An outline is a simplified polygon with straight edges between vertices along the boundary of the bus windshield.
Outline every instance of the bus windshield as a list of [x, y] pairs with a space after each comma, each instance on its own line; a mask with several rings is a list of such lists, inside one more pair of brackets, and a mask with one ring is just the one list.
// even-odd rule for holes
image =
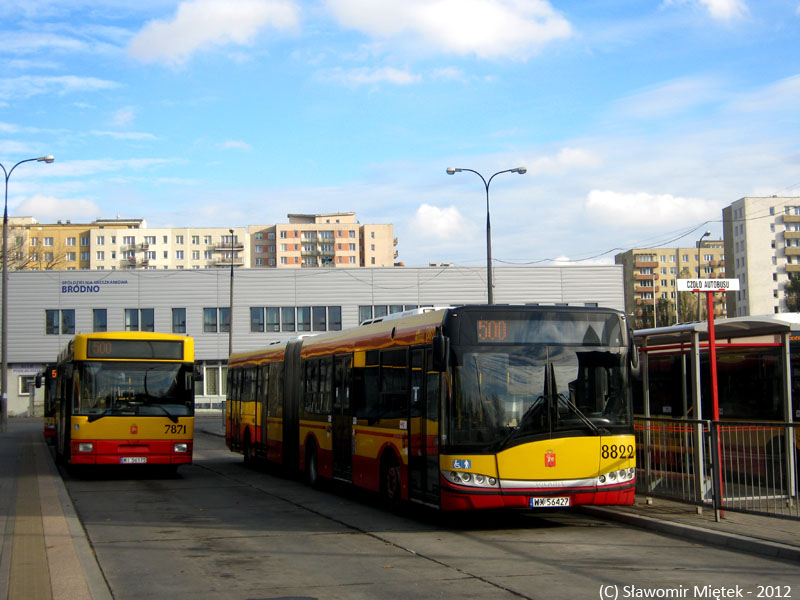
[[450, 445], [494, 447], [499, 449], [529, 440], [568, 435], [593, 435], [627, 432], [631, 429], [630, 403], [626, 384], [625, 349], [620, 347], [535, 345], [515, 346], [477, 346], [457, 347], [454, 353], [453, 392], [448, 412]]
[[83, 362], [78, 365], [78, 395], [74, 398], [73, 415], [90, 415], [90, 421], [108, 415], [167, 416], [177, 421], [177, 416], [190, 416], [194, 411], [192, 389], [192, 368], [190, 364], [170, 363], [113, 361], [109, 362]]

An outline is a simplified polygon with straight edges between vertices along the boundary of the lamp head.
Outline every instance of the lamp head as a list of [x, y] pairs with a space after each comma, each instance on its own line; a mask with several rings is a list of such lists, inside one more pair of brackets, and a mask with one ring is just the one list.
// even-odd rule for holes
[[461, 168], [449, 167], [446, 169], [447, 174], [452, 175], [456, 173], [457, 172], [461, 172], [462, 170]]
[[55, 160], [53, 155], [49, 155], [45, 156], [39, 157], [36, 160], [39, 162], [45, 162], [49, 164], [54, 162], [54, 160]]
[[519, 167], [511, 170], [513, 171], [511, 172], [515, 172], [519, 174], [524, 174], [527, 172], [527, 168], [525, 167]]

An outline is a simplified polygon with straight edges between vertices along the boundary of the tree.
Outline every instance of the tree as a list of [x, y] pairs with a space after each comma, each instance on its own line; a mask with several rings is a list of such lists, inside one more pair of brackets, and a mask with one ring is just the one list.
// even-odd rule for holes
[[800, 274], [794, 273], [790, 273], [789, 282], [785, 288], [786, 303], [788, 312], [800, 312]]
[[[698, 304], [698, 294], [693, 292], [678, 292], [679, 321], [684, 322], [689, 322], [697, 320]], [[686, 279], [694, 277], [689, 268], [685, 267], [680, 271], [679, 278]]]

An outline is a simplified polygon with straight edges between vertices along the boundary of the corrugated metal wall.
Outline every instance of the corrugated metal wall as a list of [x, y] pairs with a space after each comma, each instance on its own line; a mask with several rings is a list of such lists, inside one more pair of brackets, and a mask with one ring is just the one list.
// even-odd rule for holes
[[[186, 307], [188, 335], [195, 337], [197, 360], [227, 360], [228, 333], [203, 333], [203, 307], [228, 307], [230, 290], [230, 270], [150, 271], [34, 271], [9, 273], [9, 364], [40, 363], [53, 360], [71, 335], [45, 335], [45, 309], [75, 309], [77, 332], [91, 332], [93, 308], [107, 308], [108, 330], [122, 330], [125, 308], [154, 308], [156, 330], [171, 332], [173, 307]], [[486, 302], [486, 268], [468, 268], [452, 266], [354, 269], [245, 269], [234, 271], [234, 351], [258, 348], [275, 339], [283, 339], [292, 333], [250, 333], [250, 306], [341, 306], [343, 327], [357, 326], [359, 305], [439, 305]], [[590, 303], [624, 311], [623, 267], [617, 265], [591, 266], [498, 267], [494, 269], [496, 304], [559, 303], [581, 306]]]

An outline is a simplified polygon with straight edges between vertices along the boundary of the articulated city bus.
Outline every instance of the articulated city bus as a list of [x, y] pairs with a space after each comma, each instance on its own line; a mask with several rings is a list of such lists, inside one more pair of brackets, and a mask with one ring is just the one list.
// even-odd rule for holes
[[194, 343], [192, 338], [169, 334], [137, 332], [108, 332], [76, 335], [59, 355], [56, 367], [56, 459], [71, 465], [163, 465], [174, 471], [180, 464], [191, 464], [194, 427]]
[[243, 453], [246, 463], [259, 458], [303, 474], [310, 484], [331, 478], [380, 493], [387, 502], [413, 501], [445, 510], [566, 507], [584, 504], [632, 504], [635, 485], [635, 456], [630, 384], [631, 339], [623, 313], [609, 309], [529, 306], [463, 306], [394, 315], [348, 330], [289, 340], [252, 352], [235, 353], [230, 357], [225, 440], [231, 450]]

